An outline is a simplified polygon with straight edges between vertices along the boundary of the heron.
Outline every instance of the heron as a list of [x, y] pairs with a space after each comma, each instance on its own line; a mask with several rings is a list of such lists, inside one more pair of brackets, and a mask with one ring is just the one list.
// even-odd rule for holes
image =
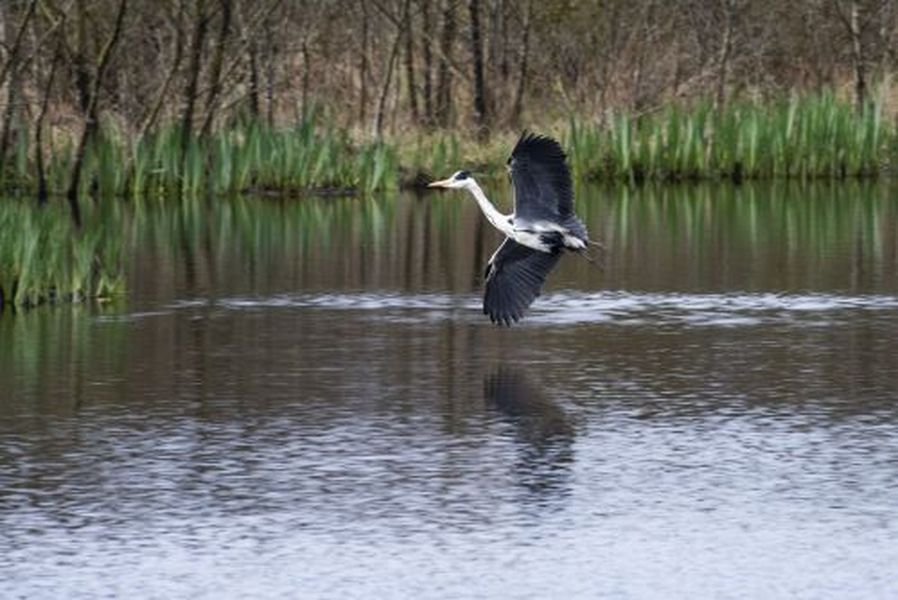
[[571, 176], [561, 144], [553, 138], [524, 131], [514, 147], [506, 163], [513, 187], [514, 211], [509, 215], [502, 214], [489, 200], [471, 174], [465, 170], [458, 171], [448, 178], [430, 183], [428, 187], [466, 190], [473, 196], [488, 221], [506, 236], [504, 240], [488, 261], [484, 277], [485, 283], [483, 310], [493, 323], [509, 326], [520, 319], [538, 296], [548, 274], [557, 264], [565, 251], [583, 254], [594, 242], [590, 241], [585, 226], [574, 213]]

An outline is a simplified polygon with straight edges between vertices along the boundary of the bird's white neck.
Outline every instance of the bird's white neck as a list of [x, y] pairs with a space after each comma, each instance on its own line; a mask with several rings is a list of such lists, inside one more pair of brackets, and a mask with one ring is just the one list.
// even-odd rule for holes
[[510, 221], [510, 217], [499, 212], [487, 198], [478, 184], [472, 179], [465, 188], [473, 195], [482, 211], [491, 224], [501, 231], [507, 236], [513, 236], [513, 226]]

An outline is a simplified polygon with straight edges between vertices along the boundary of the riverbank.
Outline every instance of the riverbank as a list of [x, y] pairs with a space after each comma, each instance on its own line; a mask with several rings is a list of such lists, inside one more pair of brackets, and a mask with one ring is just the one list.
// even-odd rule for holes
[[[247, 122], [184, 142], [179, 128], [170, 127], [137, 139], [111, 125], [101, 128], [86, 155], [79, 187], [79, 196], [153, 199], [212, 194], [245, 193], [292, 196], [311, 194], [359, 195], [405, 187], [421, 187], [431, 179], [464, 167], [486, 178], [504, 174], [504, 162], [519, 132], [495, 132], [486, 142], [463, 132], [414, 130], [373, 142], [318, 117], [291, 127], [272, 127], [260, 122]], [[876, 102], [859, 111], [830, 93], [764, 104], [741, 102], [717, 111], [708, 101], [688, 108], [673, 106], [638, 116], [618, 112], [548, 124], [533, 129], [559, 137], [567, 149], [574, 177], [585, 180], [625, 182], [704, 180], [825, 179], [872, 178], [887, 176], [898, 159], [898, 132]], [[32, 141], [23, 135], [17, 140], [14, 157], [3, 179], [5, 189], [37, 196], [42, 176], [51, 195], [66, 191], [75, 151], [71, 141], [57, 135], [41, 162], [34, 154]]]

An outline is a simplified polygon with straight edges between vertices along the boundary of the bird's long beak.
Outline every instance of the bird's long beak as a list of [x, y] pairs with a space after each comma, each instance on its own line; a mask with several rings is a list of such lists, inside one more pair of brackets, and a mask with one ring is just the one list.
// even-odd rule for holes
[[450, 179], [436, 181], [429, 183], [427, 187], [432, 188], [440, 187], [445, 188], [449, 188]]

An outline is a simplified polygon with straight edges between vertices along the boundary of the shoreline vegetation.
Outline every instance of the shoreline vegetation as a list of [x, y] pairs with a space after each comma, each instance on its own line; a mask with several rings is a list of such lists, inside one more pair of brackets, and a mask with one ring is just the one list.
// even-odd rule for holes
[[[181, 154], [182, 132], [175, 126], [133, 141], [112, 127], [101, 127], [83, 154], [77, 199], [89, 199], [74, 220], [64, 201], [48, 201], [63, 195], [77, 150], [72, 143], [61, 144], [38, 166], [27, 135], [18, 138], [1, 184], [9, 196], [0, 206], [0, 306], [25, 308], [48, 302], [106, 299], [124, 291], [123, 238], [118, 215], [124, 202], [140, 205], [166, 203], [196, 207], [215, 197], [242, 195], [296, 199], [308, 195], [361, 196], [420, 187], [459, 168], [469, 168], [487, 182], [504, 176], [505, 157], [517, 134], [495, 135], [489, 142], [438, 131], [359, 144], [348, 131], [329, 124], [323, 116], [286, 129], [253, 122], [199, 137], [189, 136], [185, 153]], [[688, 109], [672, 107], [636, 118], [623, 114], [607, 114], [602, 122], [575, 119], [548, 130], [564, 142], [575, 181], [626, 185], [710, 182], [736, 184], [752, 181], [824, 181], [869, 180], [890, 176], [898, 155], [898, 130], [874, 101], [861, 111], [829, 92], [814, 96], [787, 99], [774, 104], [734, 103], [719, 111], [709, 101]]]
[[[82, 153], [71, 141], [59, 145], [46, 157], [32, 150], [28, 135], [19, 135], [0, 182], [8, 197], [0, 206], [0, 307], [26, 308], [47, 302], [106, 299], [124, 291], [123, 238], [114, 217], [124, 201], [141, 205], [173, 202], [190, 206], [217, 196], [245, 195], [286, 199], [313, 195], [362, 196], [424, 186], [429, 181], [464, 167], [487, 181], [503, 176], [506, 156], [517, 134], [494, 135], [491, 140], [471, 139], [440, 130], [359, 144], [350, 134], [317, 115], [294, 127], [273, 127], [257, 120], [202, 136], [186, 135], [176, 125], [134, 140], [112, 126], [100, 127]], [[876, 102], [866, 103], [861, 111], [829, 92], [814, 96], [795, 97], [771, 104], [733, 103], [720, 110], [708, 101], [689, 109], [673, 107], [634, 118], [625, 113], [604, 115], [602, 122], [573, 118], [566, 124], [545, 129], [560, 138], [566, 148], [574, 179], [621, 185], [712, 182], [736, 184], [764, 180], [815, 181], [869, 180], [889, 176], [898, 157], [898, 129]], [[74, 162], [80, 160], [80, 175], [74, 197], [65, 192]], [[54, 199], [66, 195], [69, 207]]]
[[[463, 167], [478, 171], [481, 177], [500, 177], [517, 132], [497, 134], [487, 141], [443, 131], [419, 131], [375, 141], [357, 142], [349, 130], [339, 128], [324, 117], [312, 117], [292, 127], [275, 127], [255, 120], [201, 136], [188, 136], [182, 151], [183, 132], [177, 125], [135, 139], [111, 126], [101, 128], [83, 153], [77, 196], [132, 199], [231, 194], [276, 195], [361, 195], [404, 188], [424, 187], [429, 180]], [[813, 96], [795, 97], [770, 104], [733, 103], [718, 111], [710, 101], [686, 109], [674, 106], [640, 116], [609, 112], [599, 120], [573, 117], [563, 125], [541, 129], [559, 137], [566, 149], [575, 179], [624, 183], [700, 181], [740, 181], [783, 178], [804, 180], [819, 179], [876, 178], [890, 173], [898, 158], [898, 130], [877, 102], [868, 102], [859, 112], [851, 103], [838, 100], [832, 91]], [[78, 148], [68, 140], [38, 161], [33, 139], [21, 134], [12, 150], [13, 159], [2, 176], [0, 186], [12, 194], [44, 198], [65, 194]]]
[[771, 0], [665, 3], [654, 0], [605, 0], [599, 2], [476, 0], [159, 0], [10, 0], [0, 3], [0, 190], [35, 196], [40, 204], [53, 195], [65, 197], [77, 226], [82, 197], [131, 198], [233, 193], [357, 195], [424, 183], [427, 178], [463, 166], [498, 176], [516, 136], [525, 126], [560, 138], [568, 149], [576, 178], [628, 182], [724, 179], [877, 177], [888, 171], [897, 153], [894, 119], [898, 112], [898, 11], [891, 0], [836, 0], [791, 6]]

